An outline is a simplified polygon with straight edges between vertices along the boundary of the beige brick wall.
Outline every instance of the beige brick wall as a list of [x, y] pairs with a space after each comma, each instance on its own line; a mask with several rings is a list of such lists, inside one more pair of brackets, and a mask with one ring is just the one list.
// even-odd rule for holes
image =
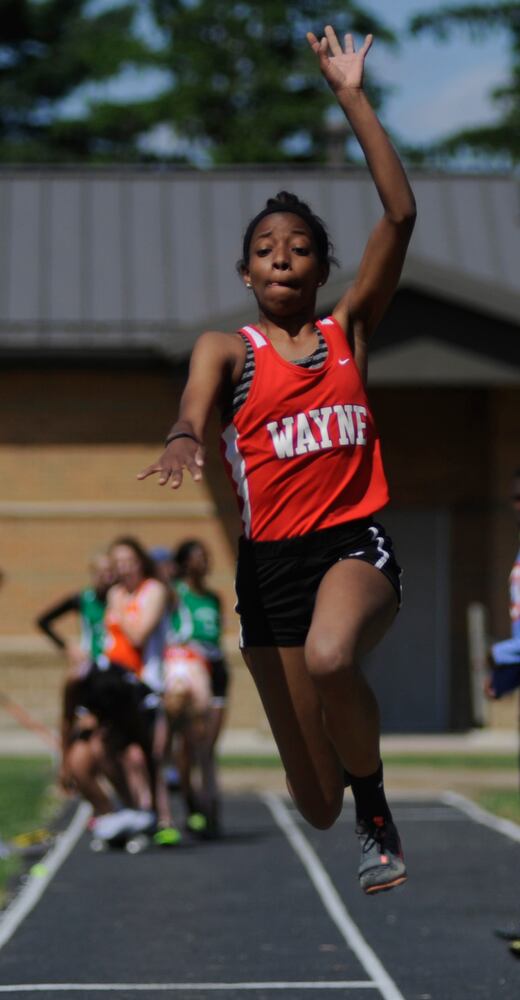
[[[237, 623], [234, 611], [234, 545], [239, 528], [236, 506], [218, 456], [216, 424], [210, 430], [205, 482], [196, 486], [188, 476], [180, 493], [160, 489], [155, 481], [137, 483], [136, 472], [157, 456], [164, 434], [175, 417], [184, 377], [183, 372], [165, 367], [136, 370], [56, 369], [13, 369], [0, 375], [0, 460], [2, 471], [0, 495], [0, 563], [7, 577], [0, 595], [0, 665], [4, 683], [12, 683], [13, 672], [28, 671], [27, 690], [56, 690], [56, 675], [30, 668], [30, 653], [45, 660], [45, 641], [38, 639], [32, 625], [36, 614], [50, 602], [84, 585], [89, 556], [119, 534], [135, 534], [147, 545], [174, 545], [187, 536], [202, 537], [214, 556], [211, 583], [223, 596], [227, 646], [236, 651]], [[490, 607], [492, 631], [507, 635], [507, 578], [516, 543], [516, 533], [507, 506], [510, 470], [520, 463], [520, 390], [380, 389], [372, 391], [372, 401], [381, 430], [394, 507], [446, 505], [451, 511], [456, 540], [452, 574], [454, 601], [454, 699], [463, 686], [466, 667], [465, 607], [470, 600], [482, 600]], [[232, 710], [233, 724], [244, 726], [259, 718], [258, 702], [239, 657], [234, 655], [235, 697]], [[14, 669], [13, 650], [24, 656]]]
[[[0, 635], [31, 634], [34, 617], [46, 604], [85, 584], [87, 564], [92, 553], [103, 548], [118, 534], [135, 534], [147, 545], [176, 545], [181, 539], [195, 535], [207, 543], [214, 558], [210, 584], [223, 594], [227, 631], [236, 636], [237, 628], [234, 612], [234, 553], [228, 525], [237, 522], [230, 490], [224, 505], [226, 517], [220, 517], [211, 483], [217, 468], [214, 459], [208, 465], [208, 477], [203, 484], [194, 484], [188, 475], [180, 492], [159, 488], [156, 479], [138, 483], [136, 473], [156, 457], [165, 433], [176, 415], [182, 381], [178, 375], [136, 372], [111, 373], [73, 370], [60, 372], [11, 372], [0, 383], [0, 461], [3, 472], [0, 499], [0, 561], [6, 577], [1, 599]], [[222, 481], [216, 489], [218, 499], [228, 486]]]
[[[212, 556], [210, 583], [223, 597], [225, 640], [232, 667], [229, 725], [265, 729], [265, 717], [238, 650], [238, 620], [234, 610], [234, 541], [240, 530], [235, 502], [220, 465], [216, 446], [217, 426], [210, 427], [209, 438], [213, 443], [208, 458], [206, 480], [196, 485], [188, 475], [180, 492], [159, 488], [155, 479], [139, 484], [135, 474], [157, 456], [164, 436], [176, 415], [183, 376], [170, 370], [113, 372], [71, 369], [63, 371], [13, 370], [0, 378], [0, 465], [3, 474], [0, 495], [0, 564], [6, 576], [0, 596], [0, 691], [4, 689], [50, 727], [56, 724], [64, 663], [44, 637], [39, 637], [33, 625], [35, 617], [46, 605], [86, 584], [89, 557], [119, 534], [136, 534], [146, 546], [178, 544], [182, 539], [196, 536], [207, 544]], [[0, 710], [0, 727], [18, 727], [4, 710]], [[72, 635], [76, 627], [73, 617], [62, 625]]]

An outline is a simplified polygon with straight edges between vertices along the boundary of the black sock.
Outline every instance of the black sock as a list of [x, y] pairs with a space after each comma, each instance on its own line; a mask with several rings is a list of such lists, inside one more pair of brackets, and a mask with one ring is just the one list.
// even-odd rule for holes
[[377, 817], [381, 817], [385, 821], [389, 821], [393, 818], [385, 796], [383, 781], [383, 766], [381, 762], [375, 774], [364, 777], [356, 777], [350, 774], [351, 785], [356, 807], [357, 820], [371, 821]]

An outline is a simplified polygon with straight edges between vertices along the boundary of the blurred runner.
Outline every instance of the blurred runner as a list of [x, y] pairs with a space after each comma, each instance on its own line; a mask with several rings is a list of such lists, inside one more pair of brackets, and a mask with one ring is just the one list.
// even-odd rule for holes
[[[36, 620], [37, 627], [44, 632], [59, 649], [65, 652], [71, 665], [80, 666], [97, 660], [104, 648], [105, 638], [105, 629], [104, 622], [107, 592], [114, 582], [114, 574], [110, 558], [107, 553], [97, 553], [92, 559], [89, 566], [91, 581], [89, 586], [64, 598], [41, 613]], [[79, 619], [81, 631], [81, 640], [65, 638], [54, 628], [54, 622], [70, 614], [75, 614]]]
[[[59, 775], [62, 786], [69, 791], [74, 785], [99, 814], [110, 811], [113, 806], [108, 791], [100, 778], [104, 774], [108, 777], [124, 801], [129, 795], [120, 767], [108, 760], [98, 732], [98, 720], [79, 700], [78, 682], [103, 653], [105, 642], [105, 617], [107, 593], [114, 581], [112, 563], [107, 553], [100, 552], [93, 556], [89, 566], [91, 581], [88, 587], [68, 595], [42, 612], [36, 620], [36, 624], [66, 656], [69, 666], [62, 693], [61, 744], [62, 756]], [[80, 638], [67, 638], [56, 630], [54, 623], [71, 613], [79, 618]]]
[[[216, 827], [210, 823], [209, 817], [216, 812], [215, 800], [216, 796], [215, 771], [210, 735], [211, 703], [211, 681], [208, 661], [189, 645], [179, 645], [175, 641], [166, 648], [164, 663], [164, 704], [169, 724], [169, 742], [173, 742], [172, 752], [178, 775], [176, 787], [181, 790], [187, 810], [187, 827], [191, 833], [207, 836], [216, 836]], [[195, 792], [192, 782], [192, 768], [199, 770], [200, 788]], [[172, 787], [170, 779], [167, 786]]]
[[173, 828], [167, 791], [164, 784], [161, 767], [166, 742], [167, 728], [160, 695], [162, 688], [162, 659], [168, 626], [170, 597], [167, 587], [157, 579], [154, 562], [138, 541], [131, 537], [121, 537], [111, 544], [109, 551], [116, 579], [107, 596], [105, 649], [82, 681], [79, 696], [100, 721], [107, 755], [121, 764], [134, 808], [157, 813], [159, 841], [175, 842], [179, 839], [178, 831]]
[[[176, 644], [185, 646], [201, 661], [207, 661], [211, 683], [211, 704], [207, 723], [205, 740], [199, 750], [204, 776], [204, 790], [201, 808], [207, 820], [207, 833], [214, 836], [218, 834], [219, 825], [218, 792], [215, 753], [215, 748], [224, 720], [229, 680], [229, 670], [221, 649], [222, 615], [220, 597], [209, 589], [206, 582], [210, 567], [208, 550], [200, 540], [190, 539], [181, 543], [176, 552], [177, 577], [174, 583], [174, 590], [177, 598], [172, 615], [172, 626]], [[184, 778], [188, 803], [193, 812], [198, 812], [196, 799], [187, 779], [189, 772], [189, 759], [184, 761]], [[189, 746], [186, 750], [189, 758]]]
[[[176, 574], [177, 567], [174, 550], [164, 546], [154, 546], [149, 551], [157, 571], [158, 578], [162, 580], [171, 591]], [[169, 740], [164, 769], [164, 774], [167, 787], [172, 791], [179, 791], [181, 783], [180, 771], [177, 762], [179, 747], [179, 735], [173, 732]], [[167, 708], [169, 720], [171, 723], [173, 706], [171, 702]]]

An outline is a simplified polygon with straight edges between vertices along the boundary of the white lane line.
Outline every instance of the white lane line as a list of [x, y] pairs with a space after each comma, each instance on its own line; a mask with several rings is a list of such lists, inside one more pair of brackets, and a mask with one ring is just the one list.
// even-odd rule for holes
[[20, 924], [33, 909], [42, 896], [53, 877], [71, 852], [83, 832], [91, 812], [91, 807], [83, 801], [78, 807], [70, 824], [58, 837], [55, 844], [45, 856], [38, 862], [39, 872], [45, 874], [30, 875], [27, 882], [12, 902], [0, 916], [0, 949], [8, 942]]
[[362, 936], [346, 909], [336, 889], [313, 849], [293, 820], [289, 812], [281, 800], [275, 794], [269, 792], [261, 794], [262, 799], [271, 812], [275, 821], [287, 838], [302, 863], [324, 906], [347, 944], [354, 953], [372, 981], [377, 987], [385, 1000], [404, 1000], [403, 996], [387, 972], [375, 953]]
[[93, 992], [126, 991], [135, 992], [198, 991], [202, 992], [219, 991], [316, 990], [377, 989], [377, 984], [367, 981], [279, 982], [209, 983], [162, 983], [158, 984], [118, 983], [102, 983], [86, 984], [54, 983], [0, 985], [0, 993], [49, 992]]
[[440, 797], [442, 801], [466, 814], [470, 818], [476, 822], [492, 829], [502, 834], [516, 842], [520, 843], [520, 826], [513, 821], [498, 817], [484, 809], [462, 795], [451, 791], [443, 792]]

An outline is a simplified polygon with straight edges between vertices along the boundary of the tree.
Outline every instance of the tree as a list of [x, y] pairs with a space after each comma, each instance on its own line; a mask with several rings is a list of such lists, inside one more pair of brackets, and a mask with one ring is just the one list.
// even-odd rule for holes
[[507, 85], [493, 89], [492, 98], [497, 106], [499, 113], [496, 123], [461, 130], [447, 136], [432, 147], [428, 152], [452, 155], [468, 149], [478, 156], [485, 157], [500, 155], [515, 163], [520, 162], [520, 4], [516, 2], [501, 2], [490, 5], [479, 4], [449, 5], [413, 17], [410, 24], [411, 31], [415, 34], [429, 30], [442, 39], [458, 28], [471, 31], [475, 38], [488, 34], [490, 30], [504, 29], [510, 33], [511, 61], [511, 75]]
[[129, 104], [125, 107], [105, 101], [85, 103], [85, 113], [69, 116], [60, 114], [60, 104], [84, 84], [109, 80], [128, 64], [140, 66], [150, 65], [154, 58], [147, 47], [131, 30], [137, 4], [131, 3], [90, 14], [88, 0], [0, 0], [1, 31], [0, 42], [0, 160], [4, 162], [34, 162], [143, 158], [136, 152], [135, 139], [153, 123], [147, 102]]
[[[323, 162], [326, 158], [327, 130], [334, 130], [327, 114], [335, 103], [319, 73], [305, 37], [307, 29], [322, 33], [324, 24], [331, 22], [339, 32], [352, 31], [362, 38], [371, 31], [379, 44], [393, 44], [394, 36], [380, 21], [353, 2], [334, 3], [329, 0], [265, 0], [261, 3], [235, 0], [152, 0], [152, 9], [165, 42], [158, 56], [159, 64], [172, 72], [172, 87], [153, 102], [156, 121], [172, 125], [177, 134], [190, 140], [194, 146], [204, 150], [211, 163], [272, 163], [286, 161]], [[381, 106], [382, 90], [369, 73], [367, 85], [376, 106]]]
[[[334, 119], [335, 103], [321, 77], [304, 35], [308, 29], [320, 31], [329, 20], [341, 31], [353, 30], [359, 37], [373, 31], [378, 44], [394, 44], [393, 33], [353, 1], [335, 4], [321, 0], [265, 0], [261, 3], [242, 0], [116, 0], [0, 0], [0, 162], [40, 162], [176, 160], [197, 159], [202, 150], [209, 163], [306, 161], [323, 162], [333, 145], [344, 146], [347, 130]], [[94, 85], [111, 83], [129, 67], [161, 70], [168, 84], [152, 98], [109, 100]], [[157, 126], [170, 126], [184, 152], [161, 154], [152, 139]], [[382, 104], [383, 94], [368, 67], [367, 87], [377, 108]]]

